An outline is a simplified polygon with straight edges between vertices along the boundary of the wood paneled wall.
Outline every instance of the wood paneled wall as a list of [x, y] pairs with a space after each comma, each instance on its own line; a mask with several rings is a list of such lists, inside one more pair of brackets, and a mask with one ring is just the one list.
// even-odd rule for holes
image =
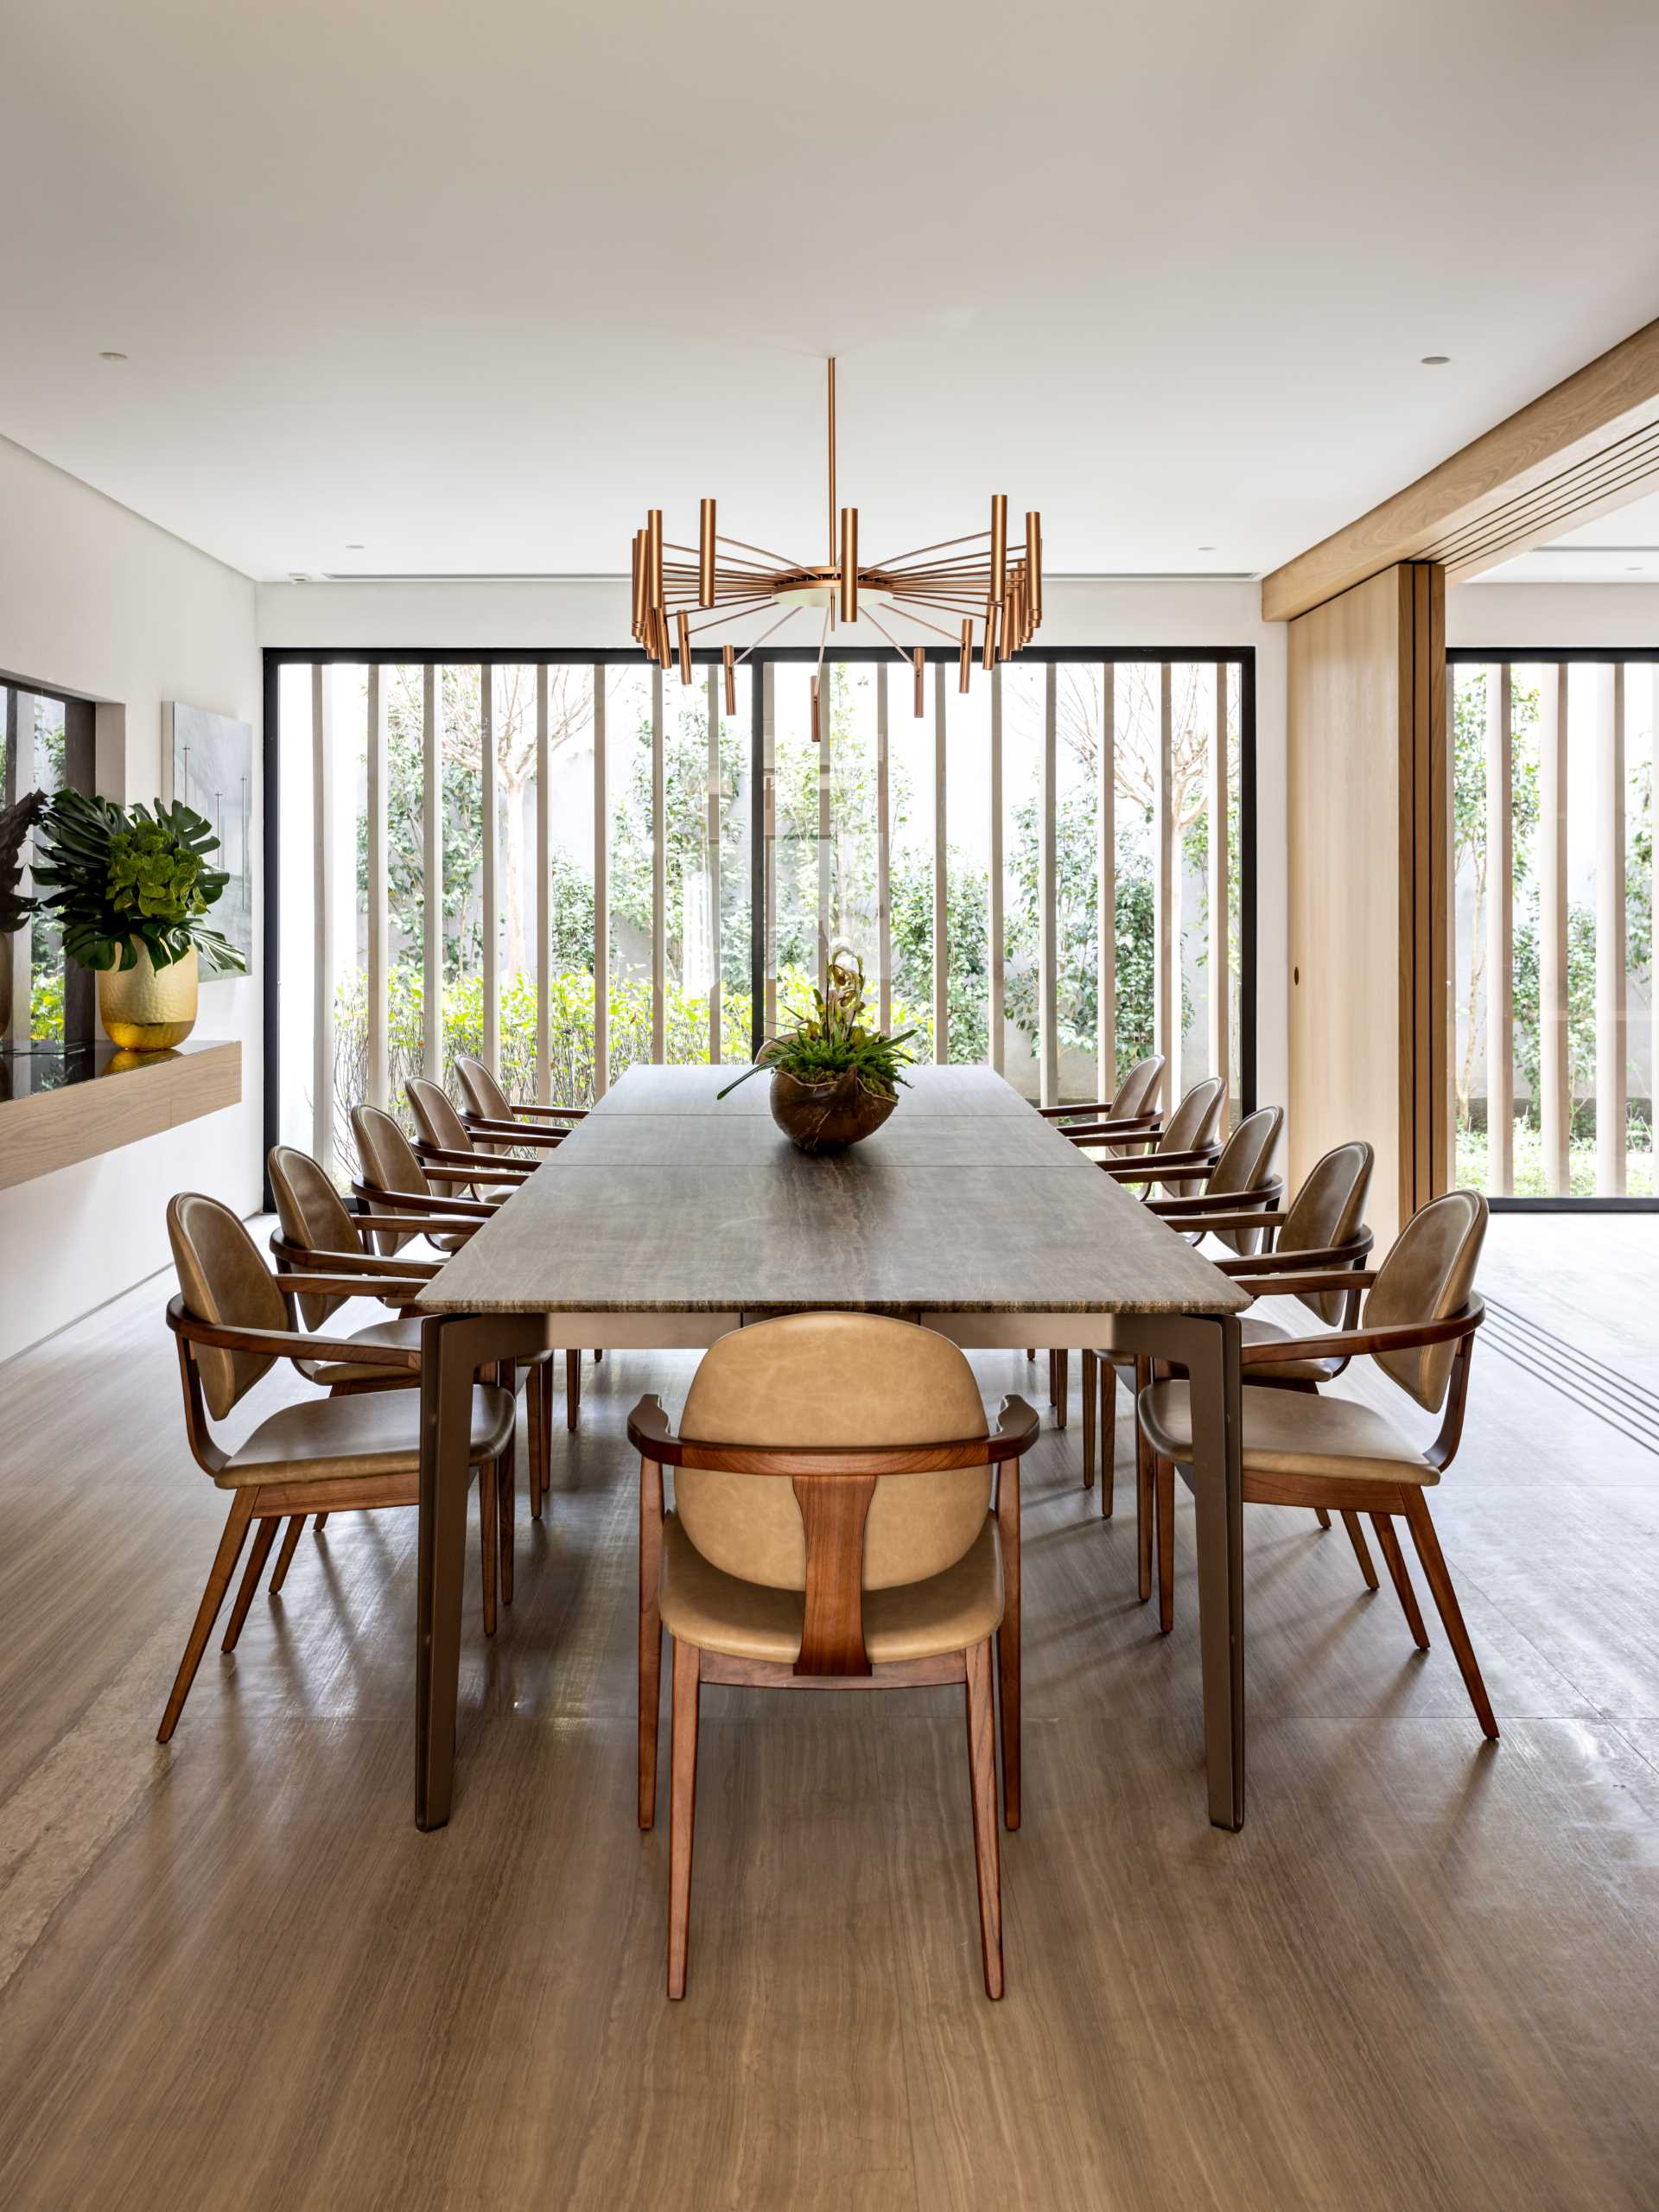
[[1288, 723], [1290, 1002], [1288, 1116], [1294, 1183], [1332, 1145], [1363, 1136], [1377, 1152], [1369, 1217], [1382, 1250], [1417, 1205], [1447, 1185], [1450, 1173], [1449, 1014], [1450, 831], [1445, 710], [1444, 571], [1430, 563], [1401, 563], [1298, 617], [1289, 624]]

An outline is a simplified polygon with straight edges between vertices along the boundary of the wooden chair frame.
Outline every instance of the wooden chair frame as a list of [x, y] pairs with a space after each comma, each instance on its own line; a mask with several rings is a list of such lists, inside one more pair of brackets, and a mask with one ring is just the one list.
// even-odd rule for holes
[[[1271, 1249], [1255, 1254], [1224, 1255], [1211, 1263], [1253, 1294], [1295, 1295], [1302, 1290], [1336, 1287], [1348, 1292], [1342, 1325], [1351, 1328], [1357, 1318], [1360, 1294], [1371, 1279], [1356, 1272], [1374, 1246], [1373, 1232], [1363, 1224], [1353, 1237], [1337, 1246], [1285, 1252]], [[1116, 1363], [1092, 1351], [1083, 1354], [1084, 1488], [1094, 1487], [1096, 1438], [1101, 1459], [1103, 1518], [1113, 1516], [1116, 1437]], [[1153, 1202], [1155, 1212], [1180, 1209], [1175, 1218], [1196, 1223], [1203, 1208], [1215, 1209], [1202, 1217], [1205, 1232], [1259, 1230], [1268, 1238], [1282, 1229], [1288, 1213], [1278, 1205], [1283, 1180], [1275, 1175], [1262, 1190], [1267, 1204], [1258, 1211], [1247, 1192]], [[1152, 1582], [1152, 1537], [1146, 1515], [1155, 1509], [1149, 1470], [1137, 1430], [1137, 1506], [1141, 1522], [1141, 1600], [1150, 1599]], [[1356, 1521], [1350, 1530], [1370, 1587], [1376, 1586]], [[1148, 1363], [1137, 1363], [1136, 1394], [1152, 1378]], [[1342, 1359], [1330, 1370], [1333, 1378], [1347, 1363]], [[1320, 1271], [1321, 1281], [1304, 1280], [1311, 1270]], [[1324, 1279], [1334, 1273], [1339, 1277], [1334, 1284]]]
[[[1494, 1741], [1499, 1732], [1421, 1485], [1409, 1482], [1253, 1472], [1247, 1466], [1243, 1479], [1244, 1502], [1306, 1506], [1370, 1516], [1414, 1644], [1427, 1650], [1429, 1641], [1393, 1522], [1395, 1516], [1404, 1517], [1483, 1733]], [[1464, 1427], [1474, 1337], [1484, 1317], [1484, 1300], [1473, 1294], [1458, 1313], [1443, 1319], [1370, 1328], [1361, 1326], [1241, 1347], [1241, 1379], [1248, 1387], [1252, 1366], [1390, 1352], [1452, 1344], [1456, 1347], [1439, 1431], [1421, 1456], [1439, 1473], [1454, 1459]], [[1173, 1497], [1174, 1463], [1154, 1456], [1159, 1496], [1160, 1624], [1166, 1632], [1173, 1623]], [[1376, 1282], [1376, 1273], [1334, 1269], [1273, 1280], [1273, 1287], [1358, 1293]]]
[[[280, 1521], [291, 1521], [273, 1588], [279, 1587], [305, 1515], [317, 1507], [319, 1491], [327, 1491], [329, 1511], [419, 1504], [418, 1470], [405, 1474], [319, 1480], [284, 1478], [232, 1489], [229, 1514], [156, 1738], [167, 1744], [175, 1732], [251, 1527], [257, 1524], [251, 1556], [227, 1624], [222, 1649], [234, 1650]], [[276, 1360], [408, 1370], [410, 1382], [420, 1381], [422, 1353], [296, 1330], [267, 1331], [206, 1322], [189, 1313], [182, 1295], [175, 1293], [167, 1306], [167, 1320], [178, 1344], [188, 1441], [195, 1463], [217, 1481], [232, 1459], [212, 1434], [196, 1352], [200, 1345]], [[511, 1471], [511, 1445], [499, 1458], [479, 1464], [485, 1633], [495, 1630], [498, 1555], [503, 1540], [511, 1549], [511, 1503], [504, 1529], [498, 1533], [499, 1483], [504, 1464]], [[301, 1294], [348, 1297], [363, 1294], [361, 1277], [308, 1271], [299, 1274], [277, 1273], [275, 1279], [285, 1301]], [[410, 1303], [424, 1287], [419, 1281], [377, 1279], [376, 1294], [388, 1302]], [[511, 1601], [510, 1570], [503, 1594]]]
[[[441, 1273], [442, 1262], [297, 1245], [276, 1231], [270, 1236], [270, 1249], [279, 1268], [296, 1272], [319, 1268], [341, 1274], [357, 1273], [365, 1277], [358, 1295], [378, 1298], [378, 1277], [412, 1279], [424, 1285]], [[553, 1366], [551, 1357], [530, 1364], [526, 1379], [526, 1408], [529, 1454], [528, 1484], [532, 1519], [543, 1518], [543, 1502], [550, 1487], [553, 1398]], [[285, 1536], [270, 1588], [272, 1595], [279, 1593], [306, 1517], [300, 1514]], [[401, 1377], [333, 1385], [331, 1395], [407, 1386], [419, 1377]], [[400, 1217], [353, 1216], [368, 1225], [404, 1226]], [[296, 1291], [288, 1290], [283, 1294], [294, 1326], [300, 1327]], [[502, 1570], [510, 1603], [513, 1565], [509, 1558]], [[321, 1536], [328, 1517], [326, 1511], [316, 1514], [313, 1533]]]
[[[677, 1999], [686, 1989], [699, 1702], [702, 1685], [828, 1690], [900, 1688], [963, 1682], [965, 1693], [970, 1789], [984, 1977], [988, 1997], [1002, 1996], [1003, 1974], [991, 1645], [995, 1641], [1001, 1694], [1005, 1824], [1020, 1826], [1020, 1461], [1040, 1433], [1037, 1414], [1020, 1398], [1004, 1399], [990, 1435], [899, 1447], [779, 1447], [703, 1442], [674, 1436], [658, 1398], [643, 1397], [628, 1419], [628, 1440], [639, 1452], [639, 1821], [645, 1831], [654, 1826], [663, 1628], [659, 1597], [664, 1522], [664, 1466], [788, 1478], [802, 1513], [805, 1540], [803, 1642], [794, 1665], [733, 1658], [671, 1641], [670, 1895], [667, 1992]], [[990, 1465], [1004, 1583], [1004, 1618], [994, 1638], [935, 1657], [877, 1666], [870, 1661], [864, 1642], [862, 1571], [866, 1519], [879, 1478]]]

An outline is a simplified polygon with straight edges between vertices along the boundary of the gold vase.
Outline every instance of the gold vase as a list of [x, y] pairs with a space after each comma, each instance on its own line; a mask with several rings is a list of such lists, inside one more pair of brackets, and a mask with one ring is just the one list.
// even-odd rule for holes
[[194, 1026], [198, 1011], [199, 959], [194, 945], [182, 958], [158, 970], [142, 942], [131, 940], [137, 957], [135, 967], [98, 971], [98, 995], [100, 1020], [111, 1041], [127, 1051], [157, 1052], [175, 1046], [188, 1036]]

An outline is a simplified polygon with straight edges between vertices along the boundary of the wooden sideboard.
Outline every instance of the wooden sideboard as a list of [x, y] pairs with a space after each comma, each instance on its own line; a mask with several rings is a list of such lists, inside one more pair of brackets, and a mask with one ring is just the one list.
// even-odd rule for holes
[[0, 1189], [16, 1185], [240, 1103], [242, 1093], [240, 1043], [191, 1039], [168, 1052], [142, 1054], [122, 1052], [107, 1044], [54, 1051], [47, 1048], [0, 1052]]

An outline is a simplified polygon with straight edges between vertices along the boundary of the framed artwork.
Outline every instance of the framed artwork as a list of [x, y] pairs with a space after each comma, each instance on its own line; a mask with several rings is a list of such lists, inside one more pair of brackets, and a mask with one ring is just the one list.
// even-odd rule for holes
[[[253, 954], [253, 905], [251, 843], [253, 765], [251, 724], [181, 702], [165, 702], [163, 711], [164, 798], [188, 804], [212, 824], [220, 842], [215, 862], [231, 878], [213, 912], [213, 923], [243, 957], [251, 974]], [[202, 981], [213, 980], [216, 972], [203, 963]]]

